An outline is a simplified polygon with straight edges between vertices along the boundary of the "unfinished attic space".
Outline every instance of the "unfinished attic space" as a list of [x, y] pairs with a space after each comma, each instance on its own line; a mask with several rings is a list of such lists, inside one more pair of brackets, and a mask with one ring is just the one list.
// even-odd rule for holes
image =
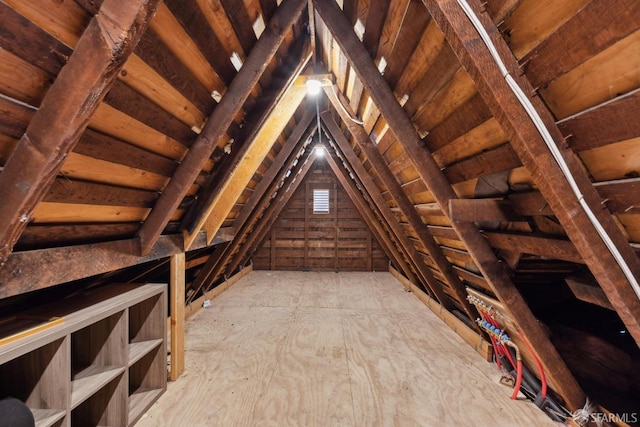
[[0, 0], [0, 426], [473, 426], [640, 426], [640, 0]]

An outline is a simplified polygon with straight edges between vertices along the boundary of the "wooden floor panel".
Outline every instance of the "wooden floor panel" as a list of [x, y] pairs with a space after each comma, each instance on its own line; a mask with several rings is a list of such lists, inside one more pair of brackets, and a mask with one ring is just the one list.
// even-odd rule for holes
[[388, 273], [276, 272], [254, 271], [213, 301], [212, 307], [201, 310], [187, 321], [185, 375], [168, 385], [168, 390], [136, 426], [400, 426], [551, 426], [556, 425], [531, 403], [509, 400], [510, 389], [496, 383], [499, 375], [495, 367], [484, 361], [465, 343]]

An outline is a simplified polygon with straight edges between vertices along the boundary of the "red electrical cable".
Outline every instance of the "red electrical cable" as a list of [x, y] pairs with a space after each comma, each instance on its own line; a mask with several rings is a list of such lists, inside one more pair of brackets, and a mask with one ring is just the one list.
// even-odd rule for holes
[[542, 402], [544, 402], [546, 398], [547, 394], [547, 383], [545, 373], [541, 363], [533, 349], [526, 338], [518, 331], [518, 335], [525, 344], [532, 355], [537, 366], [540, 375], [541, 385], [541, 389], [540, 393], [542, 398]]
[[[502, 351], [495, 338], [495, 337], [490, 334], [489, 335], [490, 339], [493, 347], [500, 356], [502, 352]], [[478, 310], [480, 314], [486, 322], [487, 320], [488, 322], [486, 315], [487, 314], [480, 310]], [[499, 358], [496, 358], [496, 363], [499, 369], [502, 369], [502, 365]]]
[[[516, 368], [517, 364], [508, 348], [504, 345], [500, 343], [498, 343], [498, 347], [496, 347], [502, 349], [502, 354], [506, 356], [513, 367]], [[481, 312], [486, 316], [486, 320], [494, 326], [500, 328], [500, 326], [496, 319], [492, 317], [489, 313], [485, 312]]]
[[517, 360], [517, 375], [516, 384], [515, 384], [511, 398], [513, 400], [517, 399], [518, 392], [519, 392], [522, 380], [522, 373], [523, 369], [521, 360]]

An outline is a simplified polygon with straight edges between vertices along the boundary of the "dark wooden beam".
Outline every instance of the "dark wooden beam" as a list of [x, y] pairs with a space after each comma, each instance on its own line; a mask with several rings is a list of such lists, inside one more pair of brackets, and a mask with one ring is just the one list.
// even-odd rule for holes
[[235, 0], [220, 0], [223, 8], [236, 34], [245, 54], [249, 53], [256, 42], [256, 36], [253, 30], [253, 23], [248, 13], [244, 2], [239, 2]]
[[[477, 318], [478, 314], [474, 307], [467, 300], [464, 285], [457, 276], [453, 273], [451, 265], [446, 259], [439, 246], [422, 220], [415, 207], [409, 199], [382, 156], [371, 140], [364, 127], [354, 122], [349, 118], [356, 116], [344, 99], [340, 97], [338, 90], [334, 87], [335, 91], [325, 88], [325, 93], [353, 137], [357, 147], [362, 151], [391, 196], [398, 206], [402, 214], [407, 220], [409, 225], [417, 235], [420, 243], [424, 246], [437, 268], [444, 277], [454, 296], [472, 322]], [[342, 138], [337, 140], [343, 153], [349, 157], [351, 162], [359, 162], [358, 157], [345, 139], [346, 144], [340, 145]], [[332, 119], [329, 114], [323, 114], [324, 123], [331, 123]], [[336, 124], [334, 132], [341, 132]]]
[[603, 290], [598, 285], [595, 280], [591, 280], [584, 277], [571, 276], [564, 279], [565, 281], [577, 299], [592, 304], [614, 311], [616, 311], [607, 298]]
[[395, 239], [400, 245], [409, 259], [415, 267], [422, 280], [422, 284], [428, 288], [442, 306], [449, 310], [453, 309], [453, 305], [443, 290], [443, 285], [436, 279], [431, 270], [424, 260], [424, 255], [417, 250], [413, 242], [409, 240], [399, 220], [391, 210], [376, 184], [352, 149], [344, 135], [329, 113], [322, 113], [322, 121], [328, 133], [347, 163], [359, 180], [363, 187], [361, 191], [367, 195], [384, 219]]
[[[392, 131], [404, 148], [419, 174], [434, 196], [441, 207], [447, 207], [449, 200], [457, 198], [453, 190], [430, 154], [424, 147], [412, 124], [399, 104], [393, 93], [335, 3], [330, 0], [314, 0], [316, 9], [345, 54]], [[467, 222], [459, 223], [453, 222], [452, 224], [497, 297], [507, 308], [508, 313], [522, 333], [528, 338], [558, 392], [565, 400], [572, 411], [584, 405], [584, 394], [580, 387], [518, 290], [513, 284], [504, 266], [500, 263], [484, 238], [474, 225]]]
[[571, 241], [558, 239], [551, 237], [546, 237], [528, 234], [521, 234], [494, 232], [483, 232], [491, 247], [535, 255], [548, 258], [568, 261], [580, 264], [585, 263], [575, 248]]
[[138, 233], [140, 241], [140, 251], [143, 255], [150, 250], [191, 186], [214, 150], [218, 142], [223, 136], [262, 75], [283, 41], [289, 28], [299, 17], [306, 4], [306, 0], [284, 0], [251, 52], [240, 71], [236, 75], [220, 103], [213, 112], [204, 128], [188, 152]]
[[[136, 239], [130, 239], [83, 245], [71, 246], [12, 253], [0, 273], [0, 298], [4, 298], [73, 281], [170, 256], [184, 251], [182, 235], [166, 235], [159, 239], [150, 253], [143, 257], [135, 255], [133, 249], [137, 243]], [[206, 248], [206, 240], [203, 232], [194, 245], [194, 249]], [[217, 244], [229, 238], [228, 234], [222, 239], [215, 239]]]
[[[422, 0], [472, 79], [493, 115], [501, 126], [518, 156], [552, 209], [594, 276], [600, 284], [636, 342], [640, 345], [640, 300], [633, 287], [638, 285], [640, 274], [640, 260], [610, 213], [603, 207], [601, 198], [593, 186], [581, 161], [565, 142], [553, 116], [540, 98], [532, 96], [533, 89], [495, 25], [477, 0], [470, 0], [471, 7], [488, 33], [493, 35], [492, 40], [509, 73], [528, 98], [556, 145], [562, 149], [560, 153], [574, 182], [568, 180], [527, 112], [509, 86], [480, 36], [456, 0]], [[629, 278], [598, 232], [598, 228], [605, 231], [631, 273]], [[577, 187], [581, 195], [580, 199], [574, 194], [573, 185]], [[596, 218], [597, 226], [590, 220], [590, 215]]]
[[522, 216], [516, 214], [512, 203], [506, 200], [496, 199], [451, 199], [449, 202], [449, 216], [452, 220], [462, 222], [466, 221], [471, 222], [489, 222], [498, 221], [502, 222], [519, 221], [523, 220]]
[[37, 204], [41, 201], [61, 167], [67, 155], [73, 150], [95, 111], [113, 83], [118, 73], [135, 48], [159, 4], [159, 0], [135, 0], [128, 2], [107, 0], [101, 6], [100, 13], [92, 18], [87, 28], [79, 40], [75, 50], [47, 93], [0, 175], [0, 187], [3, 191], [3, 199], [0, 205], [0, 217], [4, 219], [0, 225], [0, 263], [4, 263], [27, 224]]

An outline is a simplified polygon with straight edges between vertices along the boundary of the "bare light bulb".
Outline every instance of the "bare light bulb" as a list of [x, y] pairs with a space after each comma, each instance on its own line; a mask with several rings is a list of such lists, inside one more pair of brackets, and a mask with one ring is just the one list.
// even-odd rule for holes
[[305, 82], [307, 89], [307, 94], [313, 96], [317, 95], [321, 92], [321, 88], [322, 84], [320, 80], [314, 79], [309, 79]]

